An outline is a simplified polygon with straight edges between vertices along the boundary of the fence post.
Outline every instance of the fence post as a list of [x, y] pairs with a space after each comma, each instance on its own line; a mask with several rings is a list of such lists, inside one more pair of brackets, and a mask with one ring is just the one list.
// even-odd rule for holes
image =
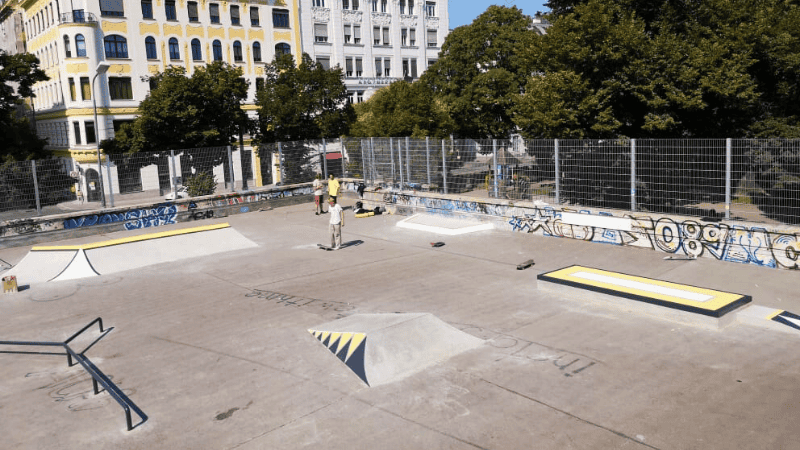
[[400, 189], [403, 189], [404, 180], [403, 173], [402, 150], [402, 145], [400, 140], [398, 140], [398, 167], [400, 178]]
[[559, 140], [555, 138], [554, 143], [554, 151], [555, 173], [555, 200], [556, 204], [560, 204], [560, 178], [559, 155]]
[[178, 200], [177, 193], [177, 173], [175, 161], [175, 155], [174, 150], [171, 150], [171, 166], [172, 176], [171, 181], [172, 179], [173, 193], [173, 200]]
[[498, 187], [498, 178], [499, 176], [497, 160], [497, 156], [496, 139], [492, 139], [493, 153], [493, 167], [494, 179], [493, 186], [494, 198], [499, 198]]
[[41, 215], [41, 209], [40, 194], [38, 186], [38, 178], [37, 176], [35, 160], [31, 160], [32, 175], [33, 179], [34, 186], [35, 200], [37, 212], [37, 215]]
[[362, 180], [363, 178], [365, 184], [369, 183], [368, 182], [367, 175], [367, 167], [365, 158], [364, 145], [364, 140], [360, 138], [360, 145], [359, 145], [362, 157]]
[[347, 177], [346, 165], [345, 162], [346, 146], [345, 142], [343, 138], [339, 138], [340, 143], [341, 145], [341, 149], [340, 153], [341, 157], [340, 159], [342, 167], [342, 177], [345, 178]]
[[393, 138], [390, 137], [390, 156], [391, 178], [391, 184], [394, 184], [395, 180], [395, 172], [394, 159]]
[[446, 171], [447, 173], [446, 166], [446, 153], [445, 142], [443, 138], [441, 142], [442, 152], [442, 159], [443, 163], [442, 170], [443, 182], [443, 186], [444, 194], [448, 194], [447, 184]]
[[406, 173], [407, 183], [409, 184], [413, 183], [412, 182], [410, 170], [410, 155], [409, 144], [410, 140], [408, 136], [407, 135], [405, 139], [406, 151]]
[[235, 192], [235, 183], [233, 163], [232, 152], [232, 148], [231, 146], [227, 146], [227, 152], [229, 167], [230, 186], [231, 192]]
[[109, 189], [109, 193], [110, 207], [114, 207], [113, 184], [113, 180], [111, 176], [111, 172], [110, 170], [111, 166], [110, 155], [106, 159], [106, 167], [107, 177]]
[[327, 159], [327, 155], [326, 142], [324, 138], [322, 140], [322, 146], [320, 155], [321, 159], [321, 167], [320, 167], [323, 172], [323, 176], [326, 181], [328, 178]]
[[280, 181], [281, 185], [285, 185], [285, 184], [284, 180], [285, 176], [282, 151], [282, 143], [278, 142], [279, 164], [280, 177]]
[[430, 156], [429, 137], [426, 136], [426, 161], [427, 175], [427, 179], [428, 189], [430, 190], [431, 181], [430, 164]]
[[631, 139], [631, 203], [631, 211], [636, 211], [636, 139]]
[[732, 172], [731, 174], [732, 166], [732, 139], [727, 137], [726, 142], [726, 169], [725, 194], [725, 219], [730, 219], [731, 199], [731, 182]]
[[374, 138], [370, 137], [370, 160], [369, 162], [370, 180], [373, 185], [375, 182], [376, 175], [374, 151]]

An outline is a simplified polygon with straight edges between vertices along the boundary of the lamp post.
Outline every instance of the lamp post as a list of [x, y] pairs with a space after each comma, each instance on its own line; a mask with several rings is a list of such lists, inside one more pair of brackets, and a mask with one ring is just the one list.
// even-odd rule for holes
[[98, 163], [99, 185], [102, 207], [105, 208], [106, 204], [104, 191], [103, 178], [100, 149], [99, 128], [97, 116], [97, 112], [96, 97], [94, 89], [94, 82], [99, 74], [106, 73], [110, 66], [107, 62], [100, 62], [97, 67], [95, 75], [93, 76], [91, 85], [94, 115], [94, 121], [95, 135], [97, 159]]

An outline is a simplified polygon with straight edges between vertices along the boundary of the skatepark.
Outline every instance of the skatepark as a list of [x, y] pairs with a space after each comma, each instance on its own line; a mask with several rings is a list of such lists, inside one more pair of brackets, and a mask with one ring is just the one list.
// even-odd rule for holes
[[[108, 392], [94, 393], [92, 378], [83, 367], [49, 351], [9, 345], [0, 349], [0, 399], [2, 448], [239, 449], [349, 448], [428, 449], [616, 448], [625, 449], [718, 448], [792, 448], [800, 391], [799, 331], [794, 313], [800, 312], [800, 280], [795, 272], [707, 259], [666, 260], [660, 252], [490, 229], [477, 224], [387, 214], [355, 219], [347, 208], [342, 251], [320, 251], [316, 244], [328, 242], [327, 215], [314, 216], [312, 204], [298, 204], [217, 219], [100, 235], [0, 250], [0, 258], [13, 264], [21, 290], [0, 297], [0, 341], [63, 342], [101, 316], [104, 330], [92, 326], [68, 345], [87, 356], [147, 417], [134, 416], [130, 431], [122, 408]], [[531, 259], [536, 263], [520, 271], [516, 266]]]

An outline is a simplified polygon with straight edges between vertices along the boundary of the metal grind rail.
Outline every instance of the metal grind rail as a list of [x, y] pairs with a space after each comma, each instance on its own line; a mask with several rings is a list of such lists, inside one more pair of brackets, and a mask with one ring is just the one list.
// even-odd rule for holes
[[[100, 370], [84, 353], [102, 338], [110, 329], [103, 329], [102, 319], [98, 317], [63, 342], [6, 341], [0, 341], [0, 345], [17, 346], [62, 347], [66, 352], [27, 351], [13, 350], [0, 350], [1, 353], [52, 355], [67, 355], [68, 366], [74, 366], [73, 358], [92, 377], [94, 393], [96, 395], [100, 393], [98, 383], [122, 407], [126, 415], [127, 430], [131, 432], [133, 428], [131, 411], [135, 412], [141, 419], [137, 426], [147, 421], [147, 415], [131, 401], [129, 397]], [[75, 352], [68, 344], [96, 323], [99, 327], [99, 332], [104, 333], [100, 336], [81, 352]]]

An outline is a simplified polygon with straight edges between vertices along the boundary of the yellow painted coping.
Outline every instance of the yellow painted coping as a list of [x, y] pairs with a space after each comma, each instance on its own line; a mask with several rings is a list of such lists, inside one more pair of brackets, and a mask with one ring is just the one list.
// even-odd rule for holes
[[146, 234], [92, 243], [79, 245], [55, 246], [42, 246], [32, 247], [30, 251], [54, 251], [77, 250], [86, 250], [143, 241], [193, 233], [208, 231], [230, 227], [229, 223], [218, 224], [196, 227]]
[[538, 275], [538, 279], [555, 283], [645, 302], [696, 313], [718, 317], [752, 300], [750, 296], [658, 280], [576, 265]]
[[776, 310], [774, 311], [766, 317], [767, 320], [771, 320], [775, 318], [776, 316], [780, 315], [786, 311], [783, 310]]

